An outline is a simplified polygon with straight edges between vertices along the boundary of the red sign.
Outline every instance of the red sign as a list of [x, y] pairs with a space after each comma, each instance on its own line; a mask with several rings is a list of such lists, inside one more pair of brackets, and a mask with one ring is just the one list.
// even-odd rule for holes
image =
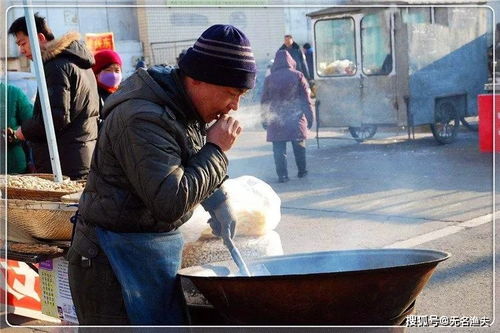
[[[41, 289], [39, 275], [25, 263], [11, 260], [0, 259], [0, 290], [3, 296], [1, 302], [5, 304], [6, 300], [10, 312], [29, 316], [34, 313], [41, 313]], [[4, 289], [6, 285], [7, 290]]]
[[85, 34], [85, 41], [88, 48], [94, 53], [98, 51], [107, 49], [111, 50], [115, 49], [114, 41], [113, 32], [108, 32], [104, 33], [89, 33]]
[[[495, 148], [496, 152], [500, 152], [500, 95], [495, 95], [495, 111], [493, 108], [493, 94], [484, 94], [482, 95], [478, 95], [479, 123], [479, 147], [481, 152], [493, 152], [493, 141], [495, 141]], [[495, 122], [495, 130], [493, 124], [493, 119]]]

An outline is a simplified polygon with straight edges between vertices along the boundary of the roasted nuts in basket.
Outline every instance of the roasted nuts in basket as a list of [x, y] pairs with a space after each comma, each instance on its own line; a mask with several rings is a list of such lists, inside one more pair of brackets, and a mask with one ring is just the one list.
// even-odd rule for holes
[[7, 182], [7, 187], [31, 190], [50, 191], [73, 192], [77, 192], [83, 190], [84, 184], [74, 181], [68, 180], [61, 183], [57, 183], [53, 181], [34, 176], [25, 176], [9, 175]]

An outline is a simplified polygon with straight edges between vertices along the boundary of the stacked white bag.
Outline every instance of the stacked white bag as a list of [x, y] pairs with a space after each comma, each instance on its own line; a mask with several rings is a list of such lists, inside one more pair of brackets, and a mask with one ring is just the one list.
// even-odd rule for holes
[[[237, 220], [234, 242], [244, 258], [253, 258], [274, 255], [282, 255], [283, 251], [279, 235], [274, 230], [281, 220], [281, 200], [271, 187], [263, 181], [252, 176], [243, 176], [227, 180], [224, 184], [224, 188], [228, 194], [229, 201]], [[214, 236], [207, 222], [210, 216], [200, 205], [196, 209], [191, 219], [178, 229], [183, 233], [185, 242], [182, 267], [195, 266], [217, 261], [232, 260], [227, 248], [223, 244], [221, 239]]]

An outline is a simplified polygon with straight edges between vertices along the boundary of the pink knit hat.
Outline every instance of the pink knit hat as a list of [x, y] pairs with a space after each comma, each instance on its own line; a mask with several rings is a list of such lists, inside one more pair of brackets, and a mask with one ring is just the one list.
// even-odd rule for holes
[[94, 56], [95, 60], [95, 64], [92, 68], [94, 73], [97, 74], [103, 69], [107, 67], [112, 64], [116, 64], [120, 65], [121, 68], [122, 64], [122, 61], [118, 53], [112, 50], [102, 50], [97, 52]]

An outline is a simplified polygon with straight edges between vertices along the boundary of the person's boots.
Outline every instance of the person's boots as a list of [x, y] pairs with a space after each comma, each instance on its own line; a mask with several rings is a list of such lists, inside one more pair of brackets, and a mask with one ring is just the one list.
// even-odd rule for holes
[[302, 178], [306, 176], [307, 176], [308, 172], [309, 171], [305, 170], [303, 171], [299, 171], [297, 176], [299, 177], [297, 178]]
[[278, 180], [279, 183], [284, 183], [289, 181], [289, 177], [287, 176], [280, 176]]

